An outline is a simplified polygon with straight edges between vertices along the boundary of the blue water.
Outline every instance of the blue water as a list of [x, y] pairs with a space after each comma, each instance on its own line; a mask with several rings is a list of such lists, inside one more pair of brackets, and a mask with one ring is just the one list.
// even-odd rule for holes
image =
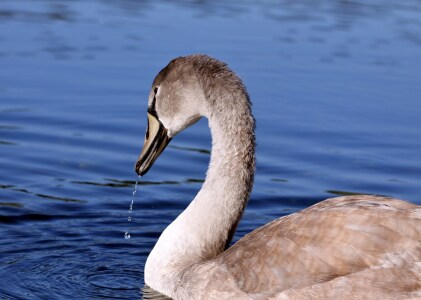
[[[136, 178], [133, 167], [142, 145], [146, 124], [147, 95], [154, 75], [174, 57], [194, 53], [205, 53], [227, 62], [243, 79], [250, 93], [257, 125], [257, 169], [254, 192], [234, 240], [272, 219], [294, 212], [328, 197], [352, 193], [363, 193], [393, 196], [421, 204], [421, 3], [417, 1], [236, 1], [230, 4], [225, 1], [34, 1], [2, 0], [0, 7], [0, 299], [53, 299], [140, 298], [143, 285], [143, 268], [147, 256], [163, 229], [184, 209], [200, 188], [209, 161], [210, 137], [205, 119], [177, 136], [140, 183], [133, 205], [132, 221], [128, 223], [129, 209]], [[130, 240], [123, 237], [127, 230], [131, 235]]]

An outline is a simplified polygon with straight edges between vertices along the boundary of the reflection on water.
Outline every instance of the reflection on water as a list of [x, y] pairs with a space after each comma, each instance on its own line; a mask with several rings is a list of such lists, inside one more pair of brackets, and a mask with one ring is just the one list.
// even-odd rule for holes
[[143, 285], [145, 286], [142, 289], [142, 295], [143, 295], [142, 299], [145, 300], [165, 300], [172, 299], [162, 294], [151, 288], [147, 285]]
[[[205, 119], [175, 138], [141, 183], [131, 221], [127, 223], [127, 211], [136, 177], [133, 167], [142, 144], [145, 130], [147, 97], [154, 75], [173, 57], [196, 52], [206, 53], [226, 61], [244, 79], [253, 101], [253, 109], [257, 123], [257, 170], [252, 198], [234, 240], [277, 217], [292, 213], [328, 197], [363, 193], [393, 196], [420, 203], [421, 151], [421, 111], [419, 82], [421, 66], [421, 2], [413, 0], [403, 2], [389, 1], [172, 1], [1, 1], [0, 14], [0, 209], [0, 298], [11, 299], [128, 298], [153, 297], [154, 293], [143, 285], [143, 268], [147, 256], [163, 229], [184, 209], [203, 183], [210, 154], [210, 137]], [[130, 240], [123, 239], [126, 230], [133, 234]]]
[[[365, 193], [351, 192], [335, 190], [328, 190], [325, 192], [332, 194], [336, 196], [350, 196], [361, 195]], [[384, 195], [376, 194], [379, 196], [386, 196]]]
[[[94, 185], [98, 186], [117, 187], [123, 187], [134, 186], [136, 183], [136, 181], [124, 180], [108, 179], [104, 179], [109, 181], [110, 182], [102, 183], [93, 182], [81, 181], [73, 181], [71, 182], [77, 184]], [[160, 181], [158, 182], [146, 181], [143, 180], [137, 184], [142, 185], [155, 185], [176, 184], [180, 184], [180, 182], [174, 181]]]
[[181, 150], [192, 151], [194, 152], [206, 154], [210, 155], [210, 149], [203, 149], [188, 147], [179, 146], [175, 145], [168, 145], [168, 147]]

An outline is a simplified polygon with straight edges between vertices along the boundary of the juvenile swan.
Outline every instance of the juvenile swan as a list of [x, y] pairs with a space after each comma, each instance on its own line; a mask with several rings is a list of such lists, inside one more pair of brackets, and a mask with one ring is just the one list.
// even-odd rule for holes
[[421, 207], [401, 200], [364, 195], [328, 199], [301, 211], [275, 220], [245, 236], [232, 246], [228, 246], [248, 200], [252, 188], [255, 165], [255, 125], [248, 94], [241, 80], [224, 63], [204, 55], [193, 55], [173, 59], [155, 78], [148, 99], [148, 124], [144, 145], [135, 167], [137, 174], [144, 175], [174, 136], [203, 117], [208, 119], [212, 137], [212, 153], [206, 179], [201, 189], [189, 206], [163, 232], [148, 258], [145, 267], [145, 283], [154, 289], [175, 299], [410, 299], [421, 298]]

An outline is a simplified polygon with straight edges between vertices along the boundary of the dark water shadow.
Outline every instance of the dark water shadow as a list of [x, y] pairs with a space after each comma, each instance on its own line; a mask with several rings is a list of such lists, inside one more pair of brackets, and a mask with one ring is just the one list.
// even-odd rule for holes
[[174, 145], [170, 145], [167, 147], [179, 150], [183, 150], [193, 152], [204, 154], [210, 155], [211, 153], [211, 151], [207, 149], [203, 149], [190, 147], [186, 147]]
[[[336, 195], [337, 196], [354, 196], [367, 195], [370, 193], [356, 192], [345, 191], [337, 190], [326, 190], [327, 193]], [[386, 195], [382, 195], [376, 194], [376, 196], [387, 197]]]
[[[106, 179], [110, 182], [101, 183], [103, 182], [83, 181], [71, 181], [71, 183], [82, 185], [89, 185], [105, 187], [120, 188], [130, 187], [134, 187], [136, 183], [135, 181], [127, 180]], [[180, 182], [176, 181], [167, 181], [163, 180], [165, 181], [142, 181], [138, 182], [138, 185], [144, 186], [149, 185], [174, 185], [181, 184]]]
[[36, 193], [31, 191], [27, 189], [17, 187], [13, 185], [0, 185], [0, 189], [6, 189], [11, 190], [17, 192], [33, 195], [37, 197], [47, 199], [56, 200], [64, 202], [85, 203], [88, 201], [79, 199], [74, 198], [51, 195], [40, 193]]
[[145, 300], [164, 300], [173, 299], [162, 294], [160, 293], [146, 285], [141, 289], [143, 295], [142, 299]]
[[8, 207], [17, 208], [22, 208], [23, 206], [23, 204], [15, 202], [0, 202], [0, 206]]

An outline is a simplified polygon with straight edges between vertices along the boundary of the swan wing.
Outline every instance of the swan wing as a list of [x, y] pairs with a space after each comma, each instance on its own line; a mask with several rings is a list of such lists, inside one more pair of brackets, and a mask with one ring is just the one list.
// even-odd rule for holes
[[214, 276], [235, 281], [237, 287], [252, 298], [266, 298], [277, 295], [278, 299], [334, 298], [343, 293], [362, 293], [367, 290], [376, 295], [377, 289], [389, 294], [404, 293], [412, 295], [418, 291], [421, 298], [421, 206], [395, 199], [371, 196], [349, 196], [329, 199], [299, 212], [276, 220], [248, 234], [214, 260], [214, 264], [222, 266]]

